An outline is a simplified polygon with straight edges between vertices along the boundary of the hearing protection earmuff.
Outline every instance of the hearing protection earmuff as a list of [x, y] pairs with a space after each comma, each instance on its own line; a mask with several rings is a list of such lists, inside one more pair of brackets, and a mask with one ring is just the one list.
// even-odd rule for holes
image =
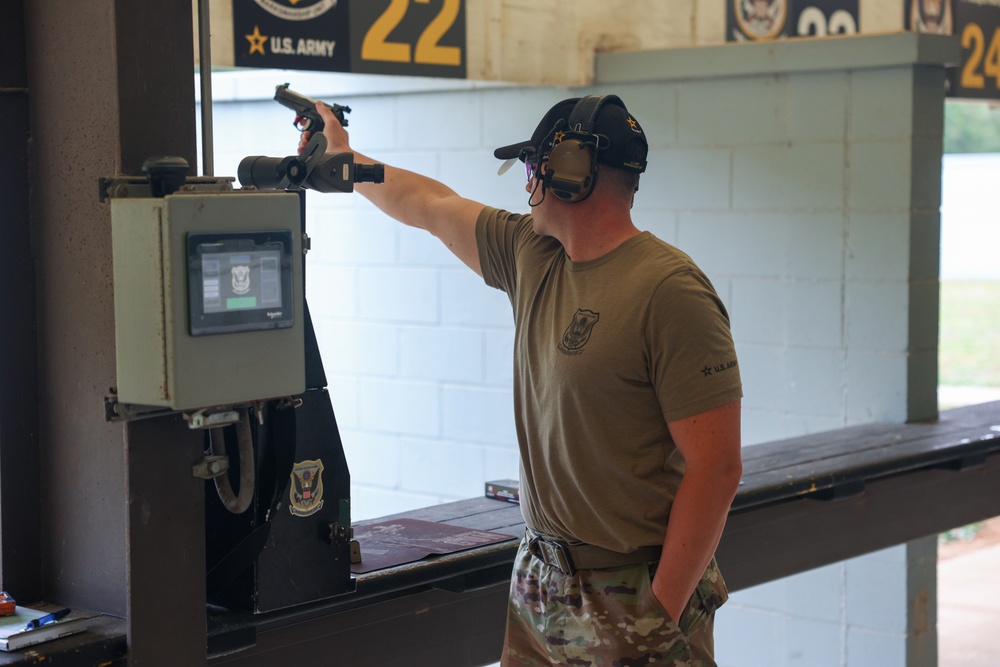
[[609, 146], [609, 137], [593, 133], [598, 114], [605, 104], [616, 104], [624, 108], [624, 103], [616, 95], [602, 96], [585, 96], [573, 108], [568, 120], [560, 119], [552, 129], [545, 143], [551, 141], [553, 146], [547, 157], [545, 173], [539, 175], [542, 185], [560, 199], [569, 202], [578, 202], [587, 198], [596, 186], [599, 151]]

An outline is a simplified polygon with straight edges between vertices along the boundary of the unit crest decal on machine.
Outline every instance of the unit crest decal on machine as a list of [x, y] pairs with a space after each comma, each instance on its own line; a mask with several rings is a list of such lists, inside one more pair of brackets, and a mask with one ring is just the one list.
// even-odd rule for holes
[[303, 517], [309, 516], [320, 510], [324, 504], [322, 476], [324, 468], [322, 460], [306, 460], [295, 464], [291, 473], [290, 498], [290, 505], [289, 509], [292, 515]]

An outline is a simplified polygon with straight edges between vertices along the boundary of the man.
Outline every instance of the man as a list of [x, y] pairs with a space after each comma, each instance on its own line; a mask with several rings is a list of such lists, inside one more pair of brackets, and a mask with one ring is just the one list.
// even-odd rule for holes
[[[742, 473], [740, 453], [740, 379], [726, 311], [709, 281], [686, 254], [635, 227], [629, 214], [649, 147], [641, 127], [616, 96], [563, 100], [544, 116], [530, 140], [495, 150], [497, 158], [525, 162], [531, 215], [514, 215], [461, 197], [440, 182], [387, 165], [384, 185], [358, 184], [356, 189], [392, 218], [433, 233], [488, 284], [509, 294], [515, 316], [515, 417], [521, 456], [521, 504], [528, 531], [520, 546], [513, 573], [502, 664], [509, 667], [532, 665], [714, 665], [713, 612], [728, 597], [713, 556]], [[347, 133], [321, 103], [330, 152], [350, 151]], [[355, 152], [359, 164], [372, 161]]]

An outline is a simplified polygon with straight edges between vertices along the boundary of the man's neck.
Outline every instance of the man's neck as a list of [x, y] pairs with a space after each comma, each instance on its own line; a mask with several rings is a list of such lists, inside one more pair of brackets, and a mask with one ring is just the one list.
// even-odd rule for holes
[[559, 239], [570, 259], [575, 262], [584, 262], [600, 258], [612, 251], [629, 239], [641, 233], [638, 229], [630, 225], [626, 228], [616, 229], [612, 232], [600, 234], [589, 234], [585, 235], [573, 234], [565, 239]]
[[604, 256], [640, 232], [632, 222], [629, 208], [613, 201], [607, 201], [599, 199], [589, 199], [579, 203], [571, 204], [560, 202], [545, 213], [553, 213], [553, 220], [547, 231], [560, 242], [570, 259], [575, 262], [584, 262]]

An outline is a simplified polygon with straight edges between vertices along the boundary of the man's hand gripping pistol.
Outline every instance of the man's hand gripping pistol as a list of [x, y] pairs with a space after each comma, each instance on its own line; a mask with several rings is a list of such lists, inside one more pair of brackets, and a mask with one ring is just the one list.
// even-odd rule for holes
[[[300, 94], [289, 89], [289, 83], [277, 85], [274, 100], [296, 112], [296, 117], [292, 124], [301, 132], [308, 132], [312, 135], [320, 133], [324, 130], [324, 122], [316, 110], [316, 100]], [[349, 123], [344, 114], [351, 112], [351, 107], [326, 103], [342, 126], [347, 127]]]
[[[297, 113], [294, 126], [302, 132], [309, 132], [309, 139], [296, 155], [281, 158], [262, 156], [246, 156], [238, 166], [238, 179], [242, 186], [263, 189], [299, 190], [303, 188], [316, 190], [320, 192], [352, 192], [356, 183], [384, 183], [384, 164], [355, 164], [353, 152], [327, 153], [328, 141], [323, 133], [324, 123], [316, 110], [317, 101], [290, 90], [287, 83], [276, 87], [275, 100]], [[348, 122], [344, 116], [352, 110], [348, 107], [329, 103], [331, 110], [342, 126], [347, 126]]]

